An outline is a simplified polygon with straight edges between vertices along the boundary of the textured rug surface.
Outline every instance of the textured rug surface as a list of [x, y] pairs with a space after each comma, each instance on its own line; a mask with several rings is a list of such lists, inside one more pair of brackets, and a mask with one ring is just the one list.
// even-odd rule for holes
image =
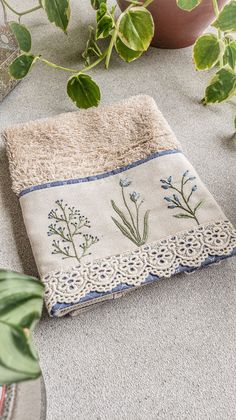
[[[46, 313], [37, 329], [35, 337], [46, 384], [48, 401], [48, 420], [81, 419], [131, 420], [144, 419], [230, 420], [235, 418], [236, 409], [235, 390], [236, 364], [236, 284], [236, 268], [235, 257], [218, 264], [196, 272], [189, 276], [182, 274], [166, 279], [88, 311], [73, 319], [66, 317], [52, 321]], [[232, 123], [235, 113], [235, 104], [228, 103], [213, 107], [202, 107], [200, 100], [209, 77], [207, 73], [196, 73], [193, 67], [190, 48], [175, 51], [151, 49], [142, 59], [130, 64], [124, 64], [114, 57], [111, 68], [107, 73], [97, 68], [92, 74], [102, 88], [103, 104], [112, 104], [129, 96], [142, 93], [153, 96], [201, 178], [218, 202], [228, 218], [236, 225], [236, 200], [234, 191], [236, 187], [236, 147], [232, 137]], [[47, 117], [74, 110], [61, 86], [65, 86], [67, 75], [52, 72], [46, 67], [41, 66], [34, 69], [28, 78], [21, 82], [0, 106], [0, 123], [1, 131], [13, 124]], [[5, 149], [1, 142], [0, 155], [0, 231], [1, 235], [0, 266], [38, 275], [29, 242], [25, 230], [18, 198], [12, 193]], [[73, 20], [67, 37], [47, 23], [42, 14], [37, 12], [23, 21], [31, 26], [34, 37], [34, 49], [63, 65], [77, 66], [78, 58], [86, 40], [86, 26], [93, 23], [94, 17], [87, 0], [81, 0], [80, 4], [72, 0]], [[12, 3], [20, 9], [23, 3], [17, 0]], [[24, 1], [25, 6], [33, 7], [31, 1]]]

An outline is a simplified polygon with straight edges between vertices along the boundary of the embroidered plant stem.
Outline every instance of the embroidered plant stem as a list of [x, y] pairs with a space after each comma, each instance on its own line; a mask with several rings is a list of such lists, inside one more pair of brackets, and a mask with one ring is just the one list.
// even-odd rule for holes
[[173, 196], [165, 197], [163, 198], [169, 203], [167, 208], [172, 209], [178, 208], [185, 213], [178, 213], [172, 217], [179, 218], [187, 218], [194, 219], [198, 225], [200, 224], [198, 219], [196, 213], [202, 205], [204, 201], [200, 201], [193, 207], [190, 203], [191, 198], [193, 194], [197, 189], [197, 185], [192, 186], [191, 190], [187, 192], [186, 184], [193, 181], [197, 178], [193, 176], [189, 176], [189, 171], [187, 170], [183, 175], [181, 181], [181, 185], [178, 189], [172, 182], [172, 176], [170, 176], [165, 180], [161, 179], [162, 187], [164, 189], [169, 189], [177, 192], [179, 195], [173, 194]]
[[130, 200], [134, 205], [134, 214], [127, 201], [125, 193], [125, 188], [131, 185], [131, 181], [126, 178], [120, 181], [120, 185], [122, 194], [122, 197], [127, 215], [117, 206], [113, 200], [110, 201], [114, 210], [117, 213], [121, 220], [121, 222], [113, 217], [111, 217], [113, 221], [122, 233], [125, 236], [135, 244], [135, 245], [140, 246], [146, 243], [148, 236], [148, 224], [149, 210], [146, 211], [143, 220], [143, 231], [141, 234], [140, 227], [140, 214], [139, 210], [144, 201], [144, 200], [139, 201], [140, 199], [140, 194], [136, 192], [132, 192], [129, 196]]
[[[55, 235], [59, 237], [59, 240], [53, 240], [52, 245], [53, 249], [52, 254], [61, 254], [63, 259], [68, 258], [75, 258], [79, 262], [85, 256], [90, 254], [88, 251], [90, 247], [99, 241], [98, 237], [83, 232], [83, 229], [91, 227], [89, 221], [86, 217], [81, 215], [80, 210], [75, 209], [74, 207], [70, 207], [66, 204], [63, 204], [63, 200], [58, 200], [55, 202], [58, 207], [55, 209], [50, 211], [48, 218], [53, 220], [56, 222], [50, 224], [49, 227], [48, 236]], [[80, 242], [76, 236], [80, 236], [81, 241]]]

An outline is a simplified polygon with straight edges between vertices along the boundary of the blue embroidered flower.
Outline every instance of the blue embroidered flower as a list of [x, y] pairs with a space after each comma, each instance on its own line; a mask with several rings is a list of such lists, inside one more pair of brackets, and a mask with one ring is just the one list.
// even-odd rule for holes
[[120, 186], [123, 187], [127, 187], [131, 185], [132, 181], [130, 181], [127, 177], [123, 179], [120, 179]]
[[183, 176], [184, 178], [189, 174], [189, 170], [188, 170], [184, 172]]
[[130, 196], [131, 201], [136, 202], [137, 202], [140, 197], [140, 193], [138, 193], [134, 191], [134, 192], [131, 193]]
[[176, 201], [179, 205], [180, 203], [180, 201], [177, 195], [175, 194], [173, 194], [173, 198], [175, 202]]
[[[145, 200], [141, 199], [140, 200], [141, 194], [135, 191], [131, 192], [124, 190], [124, 187], [128, 187], [132, 182], [127, 178], [123, 179], [120, 179], [119, 184], [122, 189], [121, 193], [124, 206], [124, 211], [118, 207], [114, 200], [111, 200], [111, 204], [116, 214], [119, 218], [111, 217], [113, 222], [123, 235], [136, 245], [140, 246], [145, 244], [148, 238], [149, 232], [149, 216], [150, 210], [146, 210], [142, 217], [142, 209], [140, 213], [140, 209]], [[142, 222], [141, 218], [143, 218], [143, 224]], [[127, 198], [128, 195], [129, 201]]]
[[167, 180], [163, 179], [160, 180], [161, 184], [161, 188], [166, 189], [164, 190], [170, 189], [176, 192], [173, 196], [163, 197], [169, 203], [167, 208], [172, 209], [177, 208], [181, 210], [181, 213], [173, 215], [174, 217], [184, 219], [194, 219], [198, 225], [199, 223], [196, 213], [202, 205], [203, 201], [202, 200], [195, 204], [191, 204], [192, 202], [192, 197], [193, 193], [197, 190], [197, 185], [193, 185], [190, 190], [188, 187], [188, 183], [193, 181], [197, 178], [191, 175], [189, 170], [186, 170], [183, 174], [181, 179], [180, 186], [175, 185], [175, 182], [172, 183], [172, 176], [168, 176]]

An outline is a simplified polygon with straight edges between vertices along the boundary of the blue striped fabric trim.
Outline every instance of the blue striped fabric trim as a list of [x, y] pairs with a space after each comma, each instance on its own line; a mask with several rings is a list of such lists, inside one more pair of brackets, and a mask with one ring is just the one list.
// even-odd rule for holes
[[134, 162], [128, 165], [103, 173], [97, 175], [80, 178], [64, 180], [62, 181], [55, 181], [42, 184], [33, 186], [29, 188], [22, 190], [19, 194], [19, 198], [31, 192], [43, 189], [60, 186], [67, 185], [77, 184], [97, 180], [111, 176], [125, 171], [162, 156], [171, 154], [184, 153], [176, 148], [176, 150], [172, 149], [173, 150], [165, 150], [153, 153], [145, 158]]

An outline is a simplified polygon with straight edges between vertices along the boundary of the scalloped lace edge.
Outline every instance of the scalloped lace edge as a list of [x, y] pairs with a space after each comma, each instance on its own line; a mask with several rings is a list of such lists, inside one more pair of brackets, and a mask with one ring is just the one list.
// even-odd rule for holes
[[[45, 297], [46, 305], [51, 315], [56, 304], [62, 305], [54, 312], [57, 317], [74, 310], [79, 305], [83, 307], [90, 304], [93, 300], [97, 302], [111, 297], [112, 292], [121, 294], [131, 289], [121, 290], [114, 289], [123, 285], [136, 287], [145, 284], [149, 275], [155, 276], [157, 279], [165, 277], [167, 278], [179, 272], [197, 269], [205, 263], [210, 264], [215, 262], [216, 257], [223, 258], [231, 255], [236, 245], [236, 231], [231, 223], [227, 219], [206, 224], [142, 246], [136, 250], [78, 265], [66, 271], [58, 271], [52, 272], [41, 278], [45, 285]], [[104, 293], [110, 294], [100, 297], [88, 296], [91, 292]]]

